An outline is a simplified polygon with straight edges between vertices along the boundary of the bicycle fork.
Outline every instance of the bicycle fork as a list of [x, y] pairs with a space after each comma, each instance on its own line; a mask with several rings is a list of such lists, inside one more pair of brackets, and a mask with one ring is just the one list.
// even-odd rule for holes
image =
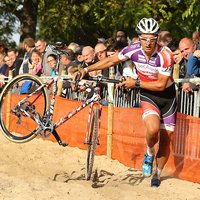
[[[86, 138], [84, 144], [89, 144], [88, 137], [89, 137], [89, 128], [91, 123], [92, 117], [92, 112], [94, 107], [97, 106], [98, 108], [98, 112], [99, 110], [98, 114], [98, 118], [99, 122], [98, 125], [97, 140], [97, 145], [100, 145], [99, 141], [100, 131], [101, 119], [102, 105], [97, 102], [92, 102], [94, 103], [91, 103], [89, 111], [88, 122], [87, 127]], [[90, 144], [91, 146], [92, 144], [92, 143]]]

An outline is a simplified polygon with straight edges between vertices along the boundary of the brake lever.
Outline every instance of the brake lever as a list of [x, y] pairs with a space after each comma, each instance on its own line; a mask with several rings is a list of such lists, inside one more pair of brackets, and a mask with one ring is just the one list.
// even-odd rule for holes
[[74, 90], [74, 92], [77, 92], [78, 91], [78, 87], [81, 75], [81, 73], [82, 72], [78, 71], [76, 78]]

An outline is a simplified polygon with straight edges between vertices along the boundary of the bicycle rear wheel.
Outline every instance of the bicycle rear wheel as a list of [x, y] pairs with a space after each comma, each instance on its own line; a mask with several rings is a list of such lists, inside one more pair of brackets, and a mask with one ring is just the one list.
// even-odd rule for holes
[[86, 180], [89, 180], [91, 176], [92, 172], [92, 171], [94, 160], [95, 153], [97, 145], [97, 138], [98, 124], [98, 120], [99, 112], [98, 107], [94, 107], [94, 109], [92, 111], [92, 116], [90, 125], [89, 130], [89, 135], [87, 143], [87, 153], [86, 168], [86, 172], [85, 177], [86, 175]]
[[[13, 142], [20, 143], [28, 142], [37, 136], [38, 132], [38, 124], [33, 119], [38, 113], [42, 119], [45, 113], [45, 112], [49, 110], [50, 100], [48, 89], [46, 87], [42, 87], [38, 92], [35, 92], [30, 95], [28, 94], [34, 91], [43, 84], [42, 80], [38, 77], [34, 75], [30, 74], [24, 74], [17, 76], [10, 81], [5, 87], [1, 94], [0, 99], [0, 129], [4, 136], [9, 140]], [[24, 82], [29, 83], [27, 87], [28, 92], [24, 90], [23, 86]]]

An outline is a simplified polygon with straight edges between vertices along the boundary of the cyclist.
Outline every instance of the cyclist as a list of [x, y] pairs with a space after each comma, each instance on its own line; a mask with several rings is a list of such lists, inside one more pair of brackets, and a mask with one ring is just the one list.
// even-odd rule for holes
[[[160, 187], [160, 179], [161, 173], [168, 159], [170, 152], [170, 140], [175, 127], [176, 119], [176, 109], [177, 111], [176, 97], [174, 80], [171, 76], [173, 61], [173, 56], [168, 47], [157, 44], [157, 38], [160, 28], [159, 24], [152, 18], [142, 18], [136, 26], [136, 30], [139, 36], [139, 42], [130, 45], [126, 47], [118, 54], [109, 57], [95, 64], [81, 70], [81, 78], [88, 72], [95, 70], [99, 70], [104, 69], [130, 58], [135, 64], [138, 76], [138, 80], [129, 79], [118, 85], [120, 86], [124, 85], [126, 89], [133, 88], [140, 88], [140, 95], [143, 117], [144, 122], [147, 129], [146, 136], [147, 150], [142, 166], [143, 173], [146, 177], [150, 177], [152, 174], [153, 163], [155, 155], [154, 145], [159, 141], [158, 150], [156, 156], [156, 169], [151, 181], [151, 187]], [[76, 76], [74, 75], [74, 80]]]

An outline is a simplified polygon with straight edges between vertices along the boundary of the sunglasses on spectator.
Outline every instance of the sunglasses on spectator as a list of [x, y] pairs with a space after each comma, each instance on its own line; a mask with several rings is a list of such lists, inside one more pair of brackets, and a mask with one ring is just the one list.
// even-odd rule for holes
[[122, 37], [120, 38], [125, 38], [125, 36], [123, 35], [118, 35], [115, 37], [119, 38]]
[[144, 42], [148, 42], [152, 43], [156, 41], [157, 37], [150, 38], [146, 38], [139, 36], [140, 40]]
[[100, 56], [99, 55], [104, 53], [106, 51], [104, 50], [102, 51], [100, 51], [96, 53], [96, 56]]

